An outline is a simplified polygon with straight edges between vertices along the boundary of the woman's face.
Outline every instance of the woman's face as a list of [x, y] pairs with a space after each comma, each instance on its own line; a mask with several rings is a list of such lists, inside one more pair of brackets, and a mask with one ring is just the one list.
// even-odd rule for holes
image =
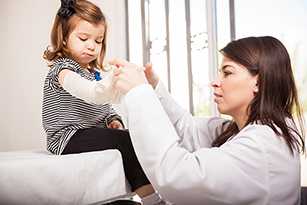
[[252, 76], [247, 69], [243, 66], [239, 64], [224, 56], [221, 66], [219, 78], [211, 84], [214, 89], [214, 100], [220, 113], [229, 115], [236, 119], [236, 118], [245, 119], [248, 115], [247, 108], [250, 103], [253, 99], [256, 92], [258, 92], [257, 80], [257, 76]]
[[81, 66], [86, 67], [90, 64], [89, 63], [97, 59], [100, 54], [102, 47], [102, 42], [104, 38], [105, 27], [102, 23], [95, 25], [88, 22], [84, 20], [80, 19], [70, 34], [67, 41], [67, 47], [72, 58], [80, 64]]

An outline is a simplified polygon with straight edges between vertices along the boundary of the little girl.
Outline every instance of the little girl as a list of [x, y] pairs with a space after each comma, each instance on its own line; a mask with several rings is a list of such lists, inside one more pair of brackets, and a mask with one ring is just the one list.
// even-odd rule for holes
[[100, 72], [97, 70], [103, 70], [102, 64], [104, 59], [106, 48], [106, 40], [107, 26], [105, 17], [99, 8], [92, 3], [86, 0], [61, 0], [61, 6], [56, 15], [51, 34], [51, 46], [46, 49], [43, 57], [49, 62], [50, 70], [46, 77], [44, 87], [42, 117], [44, 129], [47, 135], [47, 149], [54, 154], [67, 154], [112, 149], [117, 149], [121, 152], [125, 174], [131, 186], [132, 191], [135, 191], [139, 196], [144, 198], [144, 205], [148, 201], [155, 201], [146, 204], [151, 204], [164, 203], [155, 192], [143, 171], [136, 157], [128, 132], [123, 130], [124, 126], [121, 119], [107, 102], [117, 101], [119, 93], [113, 92], [109, 79], [100, 78]]

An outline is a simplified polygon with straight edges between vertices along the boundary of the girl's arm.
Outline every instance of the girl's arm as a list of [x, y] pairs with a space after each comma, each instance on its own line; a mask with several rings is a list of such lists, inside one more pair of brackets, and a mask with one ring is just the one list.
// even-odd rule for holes
[[62, 69], [59, 74], [59, 82], [62, 87], [72, 95], [85, 101], [89, 103], [100, 104], [110, 103], [114, 103], [118, 102], [119, 95], [118, 92], [113, 91], [111, 84], [112, 80], [113, 73], [109, 73], [106, 77], [99, 81], [91, 81], [84, 78], [75, 72], [68, 69]]

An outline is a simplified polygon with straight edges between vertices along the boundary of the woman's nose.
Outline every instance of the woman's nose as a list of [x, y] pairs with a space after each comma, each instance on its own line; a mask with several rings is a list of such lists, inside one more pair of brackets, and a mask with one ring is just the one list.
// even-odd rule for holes
[[214, 88], [220, 87], [221, 85], [221, 83], [219, 79], [217, 79], [211, 82], [211, 86]]

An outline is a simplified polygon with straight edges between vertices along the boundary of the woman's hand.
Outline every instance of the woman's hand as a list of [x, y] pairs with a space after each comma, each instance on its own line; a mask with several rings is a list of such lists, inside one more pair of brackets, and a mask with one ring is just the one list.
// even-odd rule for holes
[[115, 89], [119, 90], [122, 94], [125, 94], [133, 88], [139, 85], [147, 83], [146, 76], [145, 78], [144, 68], [136, 65], [127, 61], [119, 59], [116, 59], [109, 62], [109, 63], [118, 67], [119, 68], [114, 71], [114, 85]]
[[151, 63], [147, 63], [145, 66], [145, 71], [144, 69], [145, 75], [149, 84], [152, 85], [152, 86], [154, 89], [157, 85], [159, 81], [159, 78], [153, 70], [152, 68], [152, 64]]

